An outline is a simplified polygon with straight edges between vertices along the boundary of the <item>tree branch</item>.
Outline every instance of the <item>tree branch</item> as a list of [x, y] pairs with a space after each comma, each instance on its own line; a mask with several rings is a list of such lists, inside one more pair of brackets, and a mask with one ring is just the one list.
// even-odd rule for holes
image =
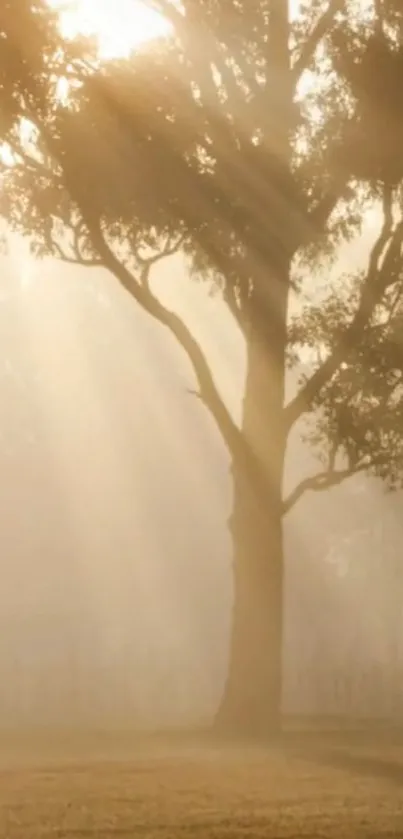
[[138, 253], [136, 257], [139, 262], [142, 266], [151, 268], [151, 267], [159, 262], [163, 259], [176, 254], [184, 243], [186, 238], [183, 234], [175, 238], [168, 237], [162, 248], [157, 253], [147, 257], [143, 257]]
[[[187, 355], [196, 376], [199, 388], [199, 396], [214, 419], [228, 449], [233, 456], [237, 456], [254, 474], [254, 478], [262, 491], [266, 488], [266, 480], [261, 468], [219, 394], [205, 356], [200, 346], [182, 319], [175, 313], [166, 308], [150, 290], [147, 273], [152, 265], [156, 263], [161, 256], [152, 257], [148, 264], [143, 264], [138, 283], [130, 271], [116, 256], [104, 237], [99, 218], [84, 206], [76, 194], [75, 185], [66, 177], [64, 185], [79, 208], [83, 222], [88, 232], [93, 249], [98, 255], [103, 266], [113, 274], [123, 287], [146, 312], [170, 331]], [[44, 137], [50, 153], [58, 164], [62, 166], [58, 150], [49, 131], [43, 131]]]
[[311, 491], [315, 492], [325, 490], [340, 485], [343, 481], [376, 465], [376, 461], [362, 461], [355, 466], [339, 470], [330, 469], [323, 471], [302, 480], [283, 502], [283, 515], [285, 515], [293, 508], [306, 492]]
[[308, 224], [308, 241], [312, 241], [323, 234], [330, 217], [338, 204], [341, 198], [346, 196], [348, 189], [348, 177], [344, 177], [336, 180], [315, 206], [309, 211], [307, 220]]
[[345, 0], [329, 0], [329, 4], [326, 10], [320, 17], [310, 33], [307, 37], [292, 67], [292, 74], [294, 87], [296, 86], [303, 72], [308, 68], [311, 61], [320, 42], [328, 32], [334, 21], [336, 14], [344, 9]]
[[242, 309], [239, 302], [235, 285], [230, 282], [225, 282], [223, 290], [223, 298], [230, 312], [241, 331], [244, 331], [244, 321]]
[[78, 259], [77, 256], [67, 254], [57, 242], [53, 238], [51, 241], [51, 246], [54, 256], [62, 262], [68, 264], [77, 266], [78, 265], [84, 267], [103, 267], [103, 262], [99, 259], [93, 259], [80, 256]]
[[[396, 277], [393, 269], [397, 254], [403, 241], [403, 224], [402, 220], [393, 231], [392, 202], [392, 192], [386, 189], [384, 204], [384, 223], [383, 228], [372, 250], [366, 279], [356, 313], [333, 352], [313, 374], [296, 396], [284, 409], [284, 420], [285, 428], [289, 431], [294, 424], [302, 415], [310, 410], [313, 403], [323, 387], [332, 377], [353, 347], [358, 343], [376, 307], [385, 292], [395, 281]], [[378, 264], [384, 254], [382, 265]]]
[[99, 258], [91, 256], [85, 256], [82, 252], [80, 245], [80, 226], [71, 222], [71, 229], [73, 233], [73, 241], [68, 251], [63, 247], [57, 239], [52, 229], [45, 233], [45, 244], [51, 254], [64, 263], [74, 265], [79, 265], [85, 267], [102, 267], [103, 263]]
[[[205, 356], [200, 346], [180, 316], [165, 307], [152, 292], [147, 282], [137, 282], [131, 273], [126, 267], [115, 255], [107, 243], [99, 226], [86, 222], [94, 248], [99, 255], [103, 266], [109, 270], [143, 309], [171, 332], [187, 355], [192, 365], [199, 386], [199, 397], [211, 413], [230, 452], [234, 452], [234, 447], [239, 447], [242, 436], [224, 403], [218, 391]], [[144, 260], [143, 271], [148, 271], [158, 261], [158, 257], [151, 257], [149, 264]]]

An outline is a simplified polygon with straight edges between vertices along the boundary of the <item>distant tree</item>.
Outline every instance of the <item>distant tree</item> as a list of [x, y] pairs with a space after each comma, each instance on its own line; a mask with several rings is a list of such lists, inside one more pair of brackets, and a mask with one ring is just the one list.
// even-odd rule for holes
[[[235, 730], [259, 733], [277, 725], [280, 713], [283, 588], [283, 516], [305, 491], [328, 488], [361, 471], [377, 473], [396, 487], [401, 481], [403, 460], [400, 322], [401, 317], [403, 224], [401, 214], [403, 107], [401, 99], [402, 11], [396, 0], [363, 5], [350, 0], [310, 0], [291, 15], [286, 0], [249, 0], [245, 3], [216, 0], [149, 0], [173, 27], [170, 36], [135, 53], [130, 60], [100, 65], [90, 41], [63, 41], [46, 3], [11, 0], [0, 14], [0, 36], [7, 49], [0, 53], [0, 103], [4, 144], [1, 212], [13, 229], [31, 237], [37, 255], [53, 254], [69, 262], [108, 268], [138, 303], [175, 335], [194, 367], [201, 398], [213, 416], [232, 457], [234, 488], [233, 533], [235, 598], [229, 672], [217, 723]], [[159, 259], [182, 248], [193, 271], [217, 283], [244, 336], [248, 360], [241, 430], [237, 427], [220, 396], [204, 353], [184, 322], [161, 304], [148, 283], [151, 268]], [[320, 305], [315, 305], [316, 273], [326, 271], [340, 241], [358, 232], [369, 201], [379, 201], [383, 224], [364, 273], [340, 280]], [[324, 459], [323, 469], [282, 498], [283, 471], [288, 436], [297, 421], [310, 414], [313, 420], [312, 440]], [[301, 347], [312, 346], [312, 372], [288, 404], [284, 405], [285, 375]], [[311, 272], [310, 303], [298, 320], [289, 322], [289, 297], [302, 289], [307, 272]]]

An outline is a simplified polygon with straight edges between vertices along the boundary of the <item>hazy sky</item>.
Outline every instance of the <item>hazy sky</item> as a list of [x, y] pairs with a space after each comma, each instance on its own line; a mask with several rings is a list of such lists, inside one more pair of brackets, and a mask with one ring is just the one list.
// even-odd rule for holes
[[[108, 650], [132, 637], [140, 658], [147, 652], [151, 672], [170, 660], [174, 675], [188, 667], [209, 681], [209, 663], [226, 641], [215, 638], [214, 629], [228, 611], [229, 589], [222, 582], [228, 578], [229, 542], [225, 526], [230, 504], [228, 462], [213, 426], [190, 389], [195, 385], [180, 351], [105, 274], [71, 269], [54, 262], [28, 266], [18, 245], [10, 259], [3, 259], [0, 285], [1, 399], [0, 448], [2, 479], [0, 490], [1, 552], [4, 572], [0, 600], [2, 615], [47, 617], [78, 614], [80, 623], [88, 623], [107, 659]], [[242, 353], [235, 351], [230, 326], [211, 329], [216, 303], [207, 299], [197, 321], [201, 335], [211, 330], [210, 352], [219, 359], [218, 371], [226, 382], [225, 368], [235, 369], [234, 389], [242, 379]], [[174, 280], [175, 263], [169, 269]]]

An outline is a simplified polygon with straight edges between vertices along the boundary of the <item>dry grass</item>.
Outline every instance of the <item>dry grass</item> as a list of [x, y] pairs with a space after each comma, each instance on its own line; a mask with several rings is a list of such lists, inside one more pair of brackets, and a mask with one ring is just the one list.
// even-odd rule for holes
[[403, 837], [403, 749], [390, 743], [377, 745], [343, 744], [328, 740], [309, 745], [296, 741], [270, 748], [248, 748], [166, 743], [131, 743], [124, 737], [109, 742], [98, 740], [91, 743], [55, 743], [45, 751], [36, 744], [23, 740], [18, 748], [3, 738], [0, 785], [0, 836], [12, 839], [30, 839], [102, 837], [141, 837], [145, 839], [242, 839], [299, 839], [381, 837]]

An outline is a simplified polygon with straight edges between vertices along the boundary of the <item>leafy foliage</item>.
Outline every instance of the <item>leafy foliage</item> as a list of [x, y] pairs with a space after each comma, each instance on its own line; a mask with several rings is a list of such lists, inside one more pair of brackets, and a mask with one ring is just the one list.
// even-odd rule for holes
[[[17, 144], [15, 130], [23, 114], [36, 126], [38, 148], [45, 171], [39, 175], [32, 166], [30, 185], [15, 172], [8, 174], [8, 192], [12, 197], [3, 209], [15, 227], [40, 237], [48, 244], [51, 215], [66, 224], [66, 196], [88, 222], [101, 221], [109, 233], [119, 227], [120, 236], [153, 228], [160, 234], [186, 231], [198, 268], [215, 269], [227, 283], [237, 287], [238, 300], [245, 294], [245, 273], [249, 273], [250, 252], [255, 249], [258, 259], [268, 259], [268, 242], [292, 254], [299, 243], [311, 238], [317, 221], [309, 218], [310, 197], [304, 197], [304, 182], [289, 176], [281, 150], [282, 137], [296, 131], [301, 118], [299, 106], [285, 112], [277, 92], [285, 81], [276, 77], [277, 63], [274, 46], [272, 63], [266, 34], [271, 4], [266, 0], [247, 5], [188, 2], [183, 19], [174, 3], [164, 10], [178, 23], [174, 40], [164, 39], [152, 49], [135, 54], [129, 63], [116, 62], [88, 73], [88, 44], [63, 44], [63, 62], [59, 54], [54, 15], [41, 9], [41, 18], [46, 22], [40, 54], [49, 58], [37, 69], [33, 63], [33, 77], [38, 78], [36, 99], [31, 96], [32, 79], [18, 81], [12, 127], [13, 146]], [[71, 87], [68, 107], [57, 101], [52, 90], [63, 69], [79, 83]], [[15, 203], [16, 189], [30, 200]], [[20, 23], [20, 34], [31, 24], [29, 19]], [[286, 222], [289, 242], [283, 241]], [[4, 86], [8, 91], [12, 83], [5, 78]], [[38, 228], [39, 218], [43, 219], [43, 232]], [[270, 135], [269, 147], [262, 141]]]
[[[385, 293], [366, 324], [358, 341], [349, 346], [340, 363], [315, 396], [312, 407], [317, 411], [314, 426], [306, 435], [318, 449], [329, 470], [334, 470], [339, 461], [346, 462], [351, 473], [366, 468], [368, 472], [383, 478], [391, 489], [403, 486], [403, 350], [402, 334], [403, 314], [403, 274], [401, 268], [401, 230], [394, 235], [399, 238], [399, 262], [389, 276]], [[319, 305], [307, 306], [300, 317], [291, 322], [289, 338], [294, 361], [302, 347], [309, 347], [312, 355], [312, 366], [317, 369], [338, 350], [351, 326], [367, 281], [367, 272], [341, 277], [341, 293], [334, 288]]]
[[[50, 254], [89, 265], [106, 263], [145, 308], [172, 328], [199, 370], [216, 418], [225, 413], [200, 352], [190, 334], [154, 300], [144, 281], [144, 266], [181, 245], [195, 273], [217, 284], [242, 329], [253, 327], [253, 300], [270, 299], [270, 287], [277, 282], [290, 283], [289, 268], [292, 262], [296, 290], [301, 273], [312, 267], [312, 284], [339, 244], [359, 231], [368, 202], [385, 195], [385, 224], [366, 272], [340, 279], [321, 305], [310, 305], [288, 333], [290, 356], [309, 346], [315, 354], [312, 377], [284, 413], [285, 428], [310, 410], [316, 419], [313, 440], [330, 453], [329, 467], [334, 473], [337, 453], [344, 452], [350, 472], [367, 467], [397, 486], [403, 474], [403, 440], [400, 435], [403, 402], [399, 338], [401, 240], [399, 199], [403, 174], [402, 11], [397, 0], [386, 0], [381, 22], [375, 8], [352, 1], [304, 2], [290, 24], [284, 4], [263, 0], [227, 3], [222, 0], [156, 0], [151, 4], [171, 21], [173, 34], [132, 55], [129, 61], [98, 62], [95, 43], [87, 39], [63, 40], [58, 29], [57, 17], [44, 1], [9, 0], [0, 11], [0, 106], [3, 153], [0, 212], [14, 230], [30, 237], [36, 255]], [[67, 98], [60, 95], [60, 84], [67, 85]], [[231, 427], [227, 415], [219, 427]], [[269, 310], [258, 321], [271, 320]]]

